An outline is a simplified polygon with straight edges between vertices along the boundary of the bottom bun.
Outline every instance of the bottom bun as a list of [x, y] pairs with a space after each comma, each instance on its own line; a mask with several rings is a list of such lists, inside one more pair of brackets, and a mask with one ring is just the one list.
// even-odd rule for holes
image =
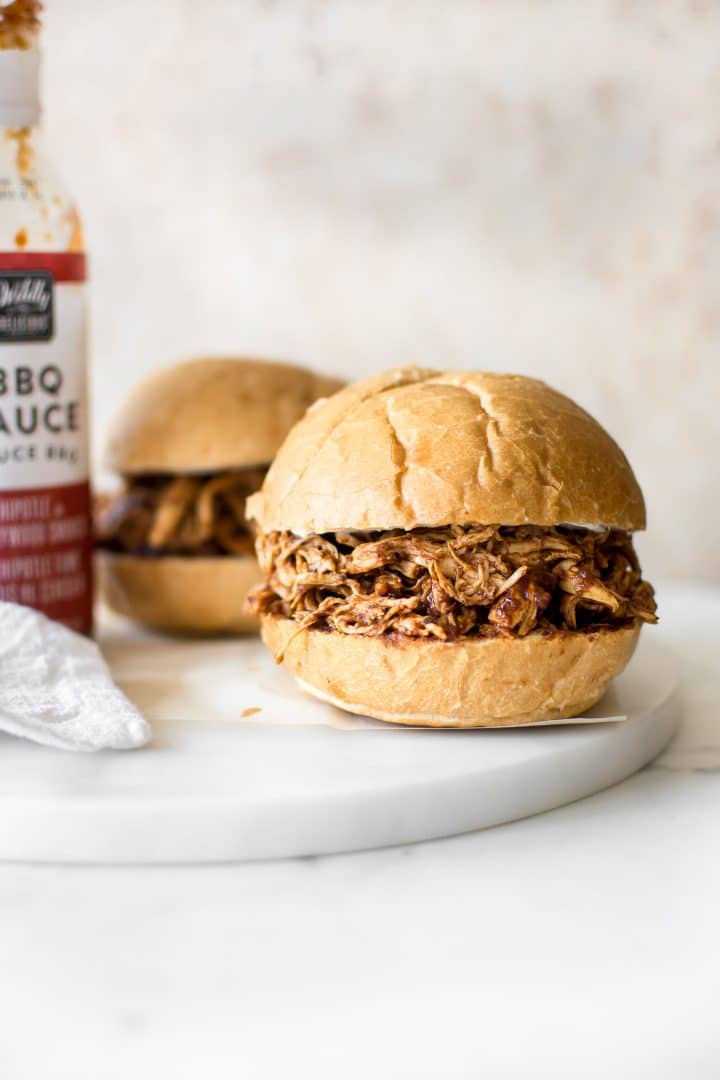
[[97, 563], [101, 596], [113, 610], [151, 628], [172, 633], [214, 635], [258, 632], [258, 622], [245, 609], [248, 592], [262, 577], [254, 557], [149, 557], [99, 552]]
[[584, 633], [569, 632], [550, 637], [468, 639], [452, 642], [355, 636], [298, 627], [295, 621], [267, 615], [262, 618], [262, 637], [276, 660], [290, 670], [304, 690], [346, 711], [400, 724], [436, 727], [496, 727], [577, 717], [601, 698], [612, 678], [624, 669], [636, 646], [641, 626]]

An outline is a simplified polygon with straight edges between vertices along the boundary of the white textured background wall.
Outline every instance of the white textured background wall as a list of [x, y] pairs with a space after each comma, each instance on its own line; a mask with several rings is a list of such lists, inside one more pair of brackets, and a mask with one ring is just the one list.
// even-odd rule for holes
[[442, 0], [47, 0], [45, 89], [48, 141], [79, 198], [92, 252], [96, 442], [118, 397], [152, 367], [196, 352], [246, 352], [291, 358], [354, 377], [398, 363], [507, 369], [544, 376], [593, 412], [623, 444], [647, 494], [651, 526], [642, 548], [648, 572], [720, 577], [718, 478], [720, 387], [720, 3], [684, 0]]

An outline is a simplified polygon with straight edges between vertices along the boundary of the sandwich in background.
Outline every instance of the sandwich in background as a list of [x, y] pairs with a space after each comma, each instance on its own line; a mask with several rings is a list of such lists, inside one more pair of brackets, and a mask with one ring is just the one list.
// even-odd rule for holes
[[246, 497], [262, 485], [267, 468], [284, 437], [315, 400], [339, 388], [340, 382], [292, 365], [245, 359], [196, 359], [171, 366], [151, 376], [134, 390], [118, 412], [109, 436], [105, 463], [123, 478], [119, 494], [99, 497], [96, 507], [96, 541], [101, 594], [112, 609], [152, 628], [168, 632], [206, 634], [241, 633], [257, 630], [257, 621], [245, 610], [248, 590], [260, 577], [245, 513]]

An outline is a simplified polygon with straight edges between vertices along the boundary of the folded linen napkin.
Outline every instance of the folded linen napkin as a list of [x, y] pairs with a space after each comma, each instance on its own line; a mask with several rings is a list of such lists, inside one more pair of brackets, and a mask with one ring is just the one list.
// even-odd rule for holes
[[31, 609], [0, 601], [0, 731], [58, 748], [82, 751], [109, 749], [131, 749], [144, 745], [152, 736], [147, 722], [114, 683], [97, 644]]

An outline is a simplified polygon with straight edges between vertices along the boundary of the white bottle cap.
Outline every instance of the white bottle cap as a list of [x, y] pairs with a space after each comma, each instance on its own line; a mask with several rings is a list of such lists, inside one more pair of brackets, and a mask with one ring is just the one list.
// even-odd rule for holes
[[18, 49], [0, 50], [0, 127], [11, 128], [31, 127], [39, 123], [40, 113], [39, 82], [40, 56], [38, 48], [23, 50]]

